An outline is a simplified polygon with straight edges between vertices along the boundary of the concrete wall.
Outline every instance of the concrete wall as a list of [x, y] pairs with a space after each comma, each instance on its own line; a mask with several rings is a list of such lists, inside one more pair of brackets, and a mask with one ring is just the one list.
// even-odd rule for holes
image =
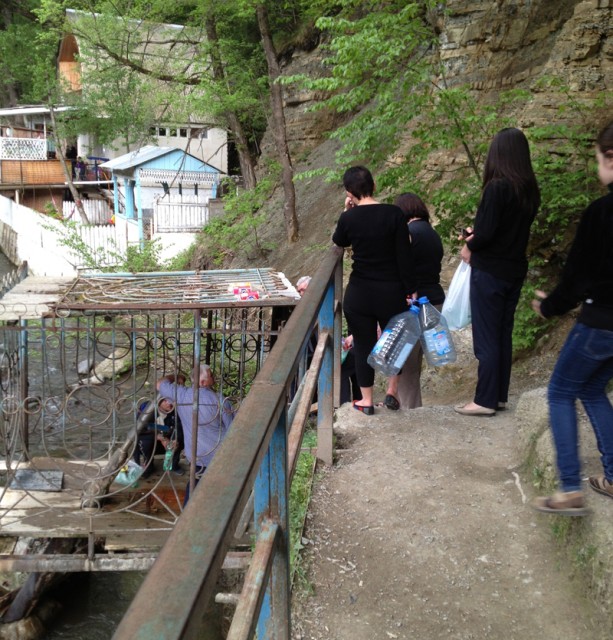
[[5, 254], [13, 263], [18, 264], [25, 260], [28, 264], [30, 274], [50, 276], [70, 276], [76, 274], [76, 259], [72, 256], [67, 248], [62, 246], [58, 242], [63, 233], [61, 224], [52, 218], [28, 208], [17, 204], [4, 196], [0, 196], [0, 247]]
[[[24, 260], [28, 262], [29, 272], [34, 275], [59, 276], [76, 275], [80, 260], [77, 256], [73, 256], [68, 248], [58, 243], [63, 233], [62, 225], [52, 218], [20, 205], [5, 197], [0, 196], [0, 248], [10, 261], [18, 265]], [[160, 239], [162, 260], [166, 261], [174, 258], [177, 254], [186, 249], [193, 243], [198, 234], [192, 233], [163, 233], [152, 236]], [[128, 244], [139, 244], [138, 224], [136, 220], [129, 220], [119, 214], [115, 219], [115, 249], [122, 253]]]
[[185, 250], [193, 244], [198, 234], [196, 233], [161, 233], [157, 234], [153, 234], [152, 239], [159, 239], [161, 248], [160, 255], [160, 259], [164, 262], [174, 259], [179, 253]]

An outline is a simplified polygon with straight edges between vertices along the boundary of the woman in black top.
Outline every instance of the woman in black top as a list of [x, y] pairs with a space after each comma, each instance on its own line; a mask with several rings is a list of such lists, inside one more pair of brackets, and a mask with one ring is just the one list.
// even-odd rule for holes
[[384, 328], [392, 316], [407, 310], [407, 297], [416, 290], [411, 281], [411, 246], [405, 216], [399, 208], [392, 205], [382, 204], [373, 199], [374, 181], [368, 168], [358, 166], [346, 170], [343, 180], [346, 191], [346, 209], [341, 215], [332, 239], [334, 243], [342, 247], [352, 247], [352, 270], [344, 298], [344, 311], [349, 331], [353, 336], [353, 345], [357, 377], [363, 399], [354, 402], [354, 407], [368, 415], [374, 414], [373, 395], [374, 371], [367, 362], [367, 357], [377, 341], [377, 326]]
[[482, 195], [474, 223], [474, 229], [470, 229], [461, 253], [463, 260], [471, 264], [470, 294], [474, 353], [479, 362], [477, 386], [473, 402], [455, 407], [456, 412], [466, 415], [490, 416], [507, 405], [512, 359], [512, 334], [515, 311], [527, 270], [526, 250], [531, 226], [540, 204], [540, 193], [531, 163], [528, 141], [520, 129], [508, 128], [501, 131], [492, 139], [485, 164]]
[[[409, 228], [413, 265], [413, 272], [417, 288], [417, 297], [427, 296], [430, 302], [440, 310], [445, 299], [444, 291], [440, 283], [441, 265], [444, 251], [441, 238], [431, 225], [429, 213], [425, 203], [414, 193], [404, 193], [397, 197], [394, 203], [404, 212]], [[412, 350], [399, 375], [389, 380], [388, 393], [397, 399], [400, 407], [408, 409], [422, 407], [420, 380], [423, 356], [423, 350], [419, 342]]]
[[585, 515], [587, 511], [584, 502], [579, 454], [576, 400], [581, 400], [592, 425], [600, 453], [604, 474], [588, 478], [591, 489], [613, 499], [613, 407], [607, 395], [607, 387], [613, 375], [613, 121], [600, 134], [597, 140], [597, 155], [600, 181], [608, 187], [608, 194], [592, 202], [583, 214], [558, 285], [550, 295], [537, 291], [540, 300], [534, 300], [532, 304], [535, 311], [546, 318], [563, 314], [582, 302], [582, 307], [576, 324], [571, 331], [556, 363], [548, 388], [549, 410], [561, 491], [550, 497], [538, 498], [533, 505], [540, 511], [568, 515]]

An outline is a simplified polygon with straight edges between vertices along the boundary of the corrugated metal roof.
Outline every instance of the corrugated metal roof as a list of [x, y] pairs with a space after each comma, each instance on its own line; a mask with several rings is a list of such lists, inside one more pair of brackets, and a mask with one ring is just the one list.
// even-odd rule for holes
[[172, 152], [181, 151], [173, 147], [161, 147], [153, 145], [146, 145], [135, 151], [127, 153], [100, 165], [101, 168], [113, 170], [127, 170], [141, 165], [147, 162]]

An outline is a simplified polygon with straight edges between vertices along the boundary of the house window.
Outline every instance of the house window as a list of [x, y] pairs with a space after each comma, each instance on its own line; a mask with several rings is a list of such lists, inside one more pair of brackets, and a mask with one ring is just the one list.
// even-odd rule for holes
[[177, 135], [177, 131], [175, 128], [171, 128], [168, 133], [169, 137], [176, 137]]
[[158, 128], [156, 127], [150, 127], [149, 132], [150, 136], [154, 136], [154, 137], [158, 135]]
[[187, 138], [188, 136], [188, 132], [187, 128], [180, 128], [179, 131], [179, 137], [183, 138]]
[[158, 134], [156, 134], [160, 137], [164, 137], [168, 136], [166, 127], [158, 127]]
[[202, 128], [199, 135], [201, 139], [205, 139], [208, 138], [208, 129], [206, 128]]

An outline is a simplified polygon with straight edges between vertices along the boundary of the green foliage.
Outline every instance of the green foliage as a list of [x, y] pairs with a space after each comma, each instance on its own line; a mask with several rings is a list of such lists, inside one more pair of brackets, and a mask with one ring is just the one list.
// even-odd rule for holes
[[165, 270], [172, 271], [182, 271], [189, 270], [196, 246], [193, 242], [188, 248], [180, 252], [175, 256], [167, 261], [164, 266]]
[[53, 202], [47, 202], [44, 206], [44, 210], [45, 214], [55, 219], [62, 220], [62, 216], [57, 209]]
[[135, 273], [162, 271], [167, 270], [160, 259], [161, 245], [159, 238], [144, 241], [142, 248], [139, 244], [128, 245], [126, 253], [125, 259], [121, 264], [117, 266], [116, 271], [127, 271]]
[[[67, 249], [75, 257], [79, 264], [90, 270], [102, 272], [129, 272], [134, 273], [172, 270], [160, 259], [161, 245], [159, 238], [144, 241], [142, 248], [137, 244], [128, 246], [125, 255], [113, 242], [108, 250], [103, 247], [92, 248], [83, 240], [79, 231], [80, 223], [68, 220], [62, 220], [60, 228], [50, 224], [43, 227], [57, 234], [59, 244]], [[174, 261], [170, 264], [175, 265]]]
[[536, 298], [534, 293], [536, 289], [542, 289], [544, 285], [545, 279], [541, 277], [536, 281], [532, 278], [528, 277], [522, 289], [519, 302], [515, 314], [515, 322], [513, 336], [513, 345], [515, 352], [527, 351], [533, 347], [540, 336], [550, 328], [556, 322], [552, 320], [545, 320], [536, 314], [531, 307], [531, 301]]
[[213, 220], [203, 229], [204, 242], [207, 248], [207, 253], [218, 267], [226, 260], [239, 250], [258, 255], [264, 255], [272, 248], [262, 242], [258, 234], [259, 227], [266, 222], [266, 214], [262, 209], [263, 204], [270, 198], [276, 185], [276, 181], [273, 175], [269, 176], [260, 180], [256, 188], [250, 191], [239, 191], [224, 198], [224, 216]]
[[[302, 535], [305, 521], [310, 501], [313, 478], [313, 472], [315, 457], [307, 452], [300, 452], [295, 473], [290, 490], [290, 560], [293, 582], [306, 591], [309, 587], [304, 566], [300, 559], [300, 552], [303, 548]], [[316, 447], [317, 443], [316, 431], [311, 430], [306, 432], [303, 439], [303, 448], [311, 448]]]
[[114, 262], [119, 258], [119, 254], [112, 251], [108, 251], [102, 247], [92, 249], [82, 238], [78, 230], [80, 225], [77, 222], [68, 220], [61, 220], [61, 226], [50, 225], [43, 225], [44, 228], [57, 234], [57, 238], [58, 244], [66, 248], [76, 259], [81, 264], [88, 269], [104, 272], [112, 269], [107, 266], [109, 262]]

